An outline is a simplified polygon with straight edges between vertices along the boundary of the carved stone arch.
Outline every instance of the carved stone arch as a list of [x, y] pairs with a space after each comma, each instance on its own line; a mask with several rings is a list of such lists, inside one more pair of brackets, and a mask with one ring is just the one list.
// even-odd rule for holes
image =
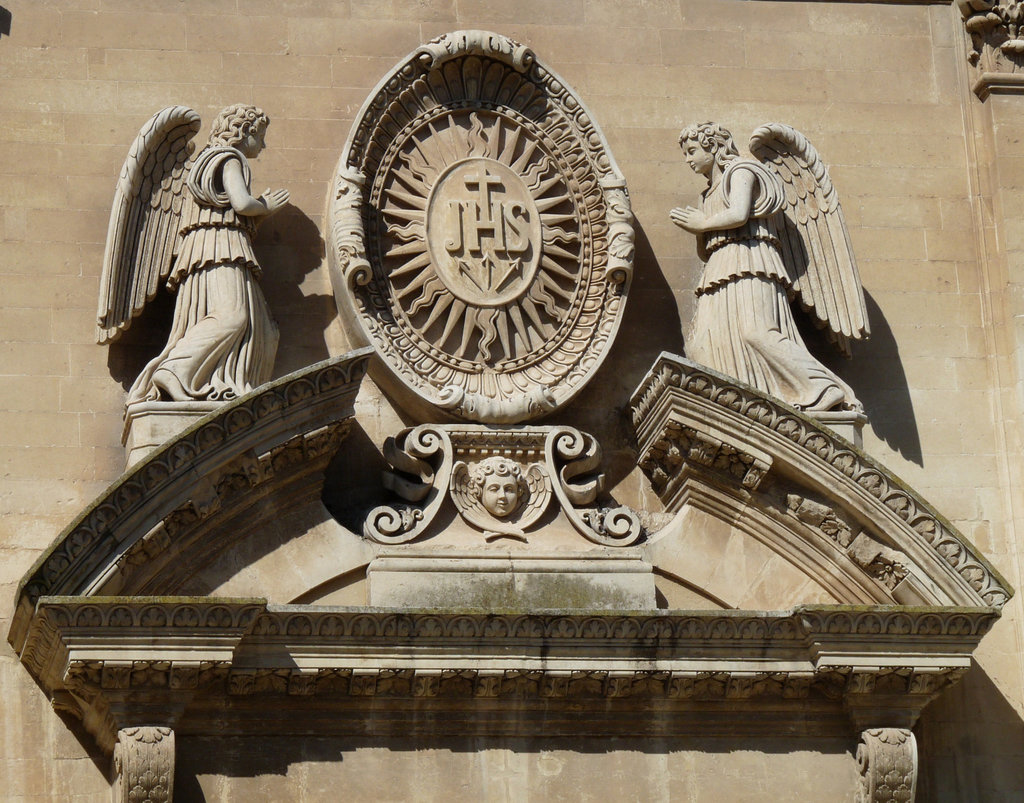
[[[623, 508], [587, 508], [568, 524], [586, 543], [534, 570], [554, 577], [559, 609], [466, 604], [464, 595], [429, 610], [415, 594], [390, 608], [355, 605], [339, 592], [387, 548], [336, 523], [320, 503], [322, 473], [353, 425], [353, 400], [372, 353], [368, 348], [299, 371], [218, 409], [131, 469], [74, 521], [20, 585], [9, 641], [56, 707], [75, 716], [128, 773], [171, 778], [174, 738], [207, 734], [354, 738], [554, 735], [848, 736], [849, 721], [866, 734], [859, 756], [867, 795], [878, 796], [894, 767], [905, 780], [917, 758], [908, 730], [925, 704], [968, 669], [973, 651], [1013, 591], [956, 530], [884, 468], [801, 412], [680, 358], [664, 354], [631, 400], [641, 467], [675, 521], [657, 532], [643, 532], [633, 512], [622, 540], [608, 523]], [[332, 281], [376, 351], [377, 373], [394, 390], [410, 379], [419, 409], [471, 423], [442, 425], [463, 437], [460, 448], [484, 453], [499, 429], [506, 451], [566, 458], [551, 478], [580, 479], [570, 500], [566, 485], [530, 489], [539, 508], [522, 518], [541, 538], [559, 534], [540, 506], [556, 496], [564, 512], [597, 500], [597, 440], [565, 426], [503, 426], [537, 418], [573, 397], [601, 363], [621, 319], [632, 261], [632, 229], [625, 184], [585, 106], [529, 49], [499, 35], [463, 30], [422, 46], [385, 77], [364, 106], [336, 174], [328, 204]], [[569, 314], [518, 330], [519, 344], [463, 321], [468, 337], [421, 337], [441, 290], [395, 298], [414, 283], [388, 284], [408, 263], [384, 265], [390, 255], [441, 263], [447, 256], [417, 241], [433, 199], [453, 215], [466, 199], [448, 185], [490, 179], [510, 194], [498, 217], [517, 266], [491, 283], [469, 261], [448, 275], [423, 276], [480, 316], [528, 298], [530, 281], [543, 269], [532, 237], [558, 248]], [[559, 575], [604, 562], [592, 575], [614, 576], [626, 562], [686, 589], [698, 605], [640, 606], [566, 594]], [[429, 143], [436, 157], [455, 136], [470, 154], [434, 164], [433, 184], [414, 204], [386, 205], [416, 181], [416, 150]], [[480, 537], [497, 517], [462, 515], [476, 542], [442, 557], [479, 574]], [[487, 560], [512, 566], [530, 553], [498, 545]], [[552, 220], [534, 228], [543, 212], [574, 219], [575, 241]], [[436, 527], [450, 535], [459, 526], [450, 509]], [[441, 575], [426, 544], [429, 583]], [[579, 446], [559, 451], [552, 443], [564, 436]], [[539, 194], [513, 198], [536, 179]], [[495, 302], [473, 291], [483, 281]], [[500, 155], [525, 168], [525, 180]], [[743, 564], [729, 549], [744, 545]]]
[[321, 486], [318, 479], [348, 433], [352, 420], [354, 399], [370, 356], [368, 348], [319, 363], [270, 383], [217, 409], [130, 469], [69, 526], [22, 581], [11, 637], [23, 633], [37, 600], [45, 596], [158, 596], [206, 593], [195, 580], [244, 542], [283, 519], [303, 528], [315, 527]]
[[695, 472], [684, 480], [677, 514], [671, 523], [652, 536], [644, 551], [649, 560], [660, 572], [679, 577], [708, 597], [718, 599], [727, 607], [749, 610], [767, 610], [793, 604], [897, 604], [891, 590], [870, 575], [843, 548], [818, 529], [781, 510], [764, 507], [749, 493], [732, 493]]
[[[798, 577], [815, 581], [816, 590], [801, 589], [799, 581], [781, 582], [760, 596], [751, 593], [735, 602], [742, 608], [771, 608], [800, 603], [883, 604], [1001, 607], [1012, 593], [1003, 579], [953, 527], [912, 490], [870, 458], [808, 416], [741, 383], [673, 355], [663, 354], [633, 396], [631, 407], [641, 452], [639, 462], [669, 511], [684, 516], [652, 538], [647, 547], [652, 562], [702, 588], [713, 581], [716, 566], [704, 566], [686, 540], [696, 529], [720, 541], [734, 536], [763, 544]], [[741, 565], [730, 564], [732, 587], [744, 588]], [[724, 590], [709, 586], [708, 593], [729, 600]]]

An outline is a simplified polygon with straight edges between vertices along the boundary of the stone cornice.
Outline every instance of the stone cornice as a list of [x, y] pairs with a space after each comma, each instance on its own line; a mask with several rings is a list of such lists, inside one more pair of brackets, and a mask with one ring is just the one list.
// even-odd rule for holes
[[366, 370], [370, 349], [364, 349], [313, 365], [261, 387], [211, 413], [125, 473], [60, 535], [21, 582], [9, 640], [18, 649], [35, 602], [40, 596], [90, 593], [90, 587], [118, 572], [127, 575], [140, 566], [153, 563], [155, 555], [172, 542], [188, 543], [199, 537], [206, 523], [242, 509], [260, 496], [249, 492], [258, 487], [264, 496], [273, 487], [291, 483], [326, 464], [348, 431], [355, 395]]
[[[262, 600], [46, 597], [39, 600], [21, 659], [57, 704], [81, 718], [106, 750], [138, 711], [161, 710], [164, 724], [186, 732], [202, 732], [208, 717], [217, 716], [220, 728], [280, 728], [290, 709], [309, 697], [353, 712], [378, 697], [395, 701], [394, 720], [414, 715], [402, 700], [456, 707], [466, 717], [478, 706], [496, 705], [506, 714], [537, 702], [640, 699], [686, 719], [689, 705], [719, 705], [724, 729], [739, 728], [745, 715], [769, 705], [774, 722], [819, 730], [866, 708], [892, 726], [909, 727], [928, 700], [967, 671], [972, 650], [999, 615], [995, 609], [963, 609], [803, 606], [775, 613], [733, 611], [604, 613], [580, 611], [529, 613], [453, 612], [267, 605]], [[351, 732], [358, 720], [343, 717], [302, 724], [326, 735]], [[276, 694], [273, 706], [253, 701]]]
[[[641, 452], [640, 464], [649, 473], [655, 488], [672, 511], [679, 503], [678, 490], [687, 470], [694, 467], [718, 478], [724, 487], [735, 486], [740, 495], [763, 489], [764, 477], [784, 476], [794, 493], [800, 490], [799, 483], [827, 491], [828, 498], [845, 498], [866, 525], [918, 560], [918, 568], [946, 597], [935, 600], [941, 604], [1002, 607], [1012, 594], [1012, 588], [960, 533], [919, 496], [885, 468], [809, 416], [750, 387], [677, 356], [662, 354], [631, 398], [631, 410]], [[689, 439], [673, 434], [693, 430]]]

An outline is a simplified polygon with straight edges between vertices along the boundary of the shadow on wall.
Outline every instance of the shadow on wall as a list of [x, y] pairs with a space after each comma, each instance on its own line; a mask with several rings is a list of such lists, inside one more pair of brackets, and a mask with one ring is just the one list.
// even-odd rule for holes
[[[260, 283], [281, 333], [273, 378], [330, 357], [324, 333], [336, 314], [333, 294], [303, 296], [300, 286], [306, 275], [320, 268], [323, 263], [324, 244], [316, 224], [298, 208], [289, 204], [262, 225], [253, 245], [257, 259], [264, 271]], [[139, 318], [109, 349], [107, 363], [111, 375], [127, 392], [149, 361], [163, 349], [172, 327], [175, 296], [161, 287], [155, 298], [147, 304]]]
[[323, 504], [334, 518], [345, 527], [355, 533], [361, 533], [364, 520], [371, 509], [377, 506], [396, 501], [396, 497], [389, 495], [383, 485], [381, 478], [387, 466], [381, 453], [368, 435], [357, 423], [353, 424], [343, 446], [334, 457], [326, 469], [322, 497]]
[[[227, 798], [229, 789], [256, 791], [259, 799], [297, 799], [300, 788], [308, 799], [344, 799], [336, 791], [343, 788], [349, 800], [426, 800], [451, 799], [554, 800], [603, 799], [594, 794], [601, 785], [607, 800], [690, 799], [725, 801], [733, 798], [728, 791], [720, 798], [716, 788], [750, 791], [772, 786], [777, 793], [794, 779], [807, 788], [794, 799], [834, 800], [835, 788], [856, 789], [855, 738], [789, 738], [774, 736], [754, 739], [692, 736], [602, 737], [551, 736], [539, 731], [534, 737], [434, 736], [380, 738], [368, 737], [334, 738], [187, 737], [176, 740], [175, 802], [208, 803]], [[785, 762], [785, 770], [770, 778], [773, 759]], [[815, 773], [808, 771], [807, 755], [816, 757]], [[766, 800], [784, 799], [766, 791]], [[706, 758], [695, 768], [694, 755]], [[494, 755], [498, 751], [509, 751], [505, 758]], [[306, 764], [298, 773], [291, 765]], [[589, 797], [580, 784], [591, 786]]]
[[11, 11], [1, 6], [0, 7], [0, 38], [5, 35], [10, 37], [11, 31], [12, 15]]
[[870, 339], [865, 342], [854, 344], [851, 381], [865, 407], [871, 426], [876, 435], [906, 459], [919, 465], [923, 465], [922, 449], [907, 378], [903, 368], [898, 346], [892, 331], [876, 301], [865, 291], [868, 314], [872, 333]]
[[280, 328], [280, 343], [273, 376], [277, 377], [330, 357], [324, 333], [337, 314], [333, 293], [304, 295], [300, 288], [306, 276], [322, 268], [326, 278], [325, 245], [316, 223], [298, 208], [289, 204], [260, 227], [254, 245], [255, 254], [263, 269], [262, 285], [271, 310]]
[[[625, 310], [616, 339], [601, 367], [579, 396], [561, 413], [540, 423], [566, 423], [594, 435], [601, 444], [606, 459], [603, 465], [607, 479], [607, 487], [614, 487], [635, 465], [635, 439], [628, 412], [629, 398], [662, 351], [683, 354], [684, 343], [680, 318], [672, 287], [666, 279], [641, 223], [636, 221], [634, 274]], [[615, 459], [616, 454], [628, 452], [633, 456], [625, 461]]]
[[917, 799], [934, 803], [983, 803], [987, 801], [1024, 800], [1024, 721], [981, 666], [972, 661], [972, 667], [962, 681], [943, 694], [926, 708], [915, 730], [918, 740], [920, 767]]
[[813, 329], [804, 314], [797, 317], [801, 332], [813, 354], [829, 368], [849, 383], [864, 406], [870, 425], [876, 436], [909, 461], [923, 466], [922, 449], [908, 383], [895, 337], [877, 302], [865, 290], [865, 298], [871, 332], [869, 340], [852, 343], [852, 360], [842, 358], [821, 332]]

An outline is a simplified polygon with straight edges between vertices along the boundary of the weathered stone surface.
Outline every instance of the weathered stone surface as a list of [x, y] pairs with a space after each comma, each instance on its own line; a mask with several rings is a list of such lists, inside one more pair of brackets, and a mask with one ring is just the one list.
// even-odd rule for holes
[[[272, 112], [271, 143], [258, 165], [262, 182], [291, 189], [293, 204], [268, 221], [255, 241], [268, 303], [281, 331], [277, 377], [354, 347], [336, 312], [323, 250], [329, 231], [322, 211], [334, 164], [362, 104], [395, 63], [430, 38], [467, 27], [492, 29], [528, 46], [571, 84], [602, 129], [628, 183], [637, 234], [631, 300], [600, 371], [550, 423], [590, 432], [603, 446], [608, 491], [656, 533], [667, 528], [661, 502], [640, 470], [621, 412], [661, 350], [682, 354], [700, 266], [664, 213], [699, 190], [673, 143], [681, 124], [711, 116], [748, 132], [766, 120], [785, 120], [807, 134], [830, 162], [858, 259], [873, 334], [848, 363], [823, 362], [853, 388], [869, 416], [864, 451], [926, 499], [1017, 587], [1023, 520], [1017, 490], [1024, 486], [1021, 248], [1021, 117], [1013, 76], [978, 99], [970, 33], [958, 8], [939, 3], [758, 2], [433, 2], [188, 3], [15, 1], [0, 18], [0, 270], [3, 290], [0, 356], [0, 589], [7, 589], [0, 624], [10, 625], [17, 584], [61, 529], [123, 472], [120, 405], [133, 377], [163, 345], [162, 323], [139, 319], [128, 340], [108, 351], [91, 344], [112, 182], [141, 121], [167, 103], [187, 103], [208, 120], [227, 104], [243, 99]], [[841, 712], [842, 734], [810, 739], [682, 737], [667, 732], [672, 720], [625, 696], [618, 719], [657, 727], [644, 737], [547, 738], [549, 698], [538, 698], [522, 738], [468, 736], [467, 719], [451, 720], [458, 733], [444, 737], [224, 738], [176, 732], [179, 798], [317, 800], [345, 791], [352, 799], [381, 799], [383, 778], [396, 799], [580, 797], [711, 800], [854, 800], [858, 733]], [[303, 507], [283, 513], [271, 503], [251, 507], [252, 521], [271, 522], [259, 538], [241, 540], [209, 562], [181, 567], [185, 593], [243, 595], [260, 586], [278, 588], [282, 603], [337, 599], [360, 606], [373, 548], [339, 520], [379, 504], [382, 441], [412, 423], [368, 383], [360, 394], [345, 454], [328, 463]], [[976, 652], [972, 671], [927, 707], [917, 726], [920, 800], [1018, 799], [1022, 794], [1021, 601], [1014, 597]], [[828, 606], [865, 585], [840, 587], [824, 568], [811, 577], [746, 531], [724, 524], [722, 511], [690, 510], [649, 546], [661, 606], [787, 608], [796, 599]], [[3, 710], [0, 788], [11, 801], [111, 800], [105, 761], [89, 738], [69, 729], [6, 645], [0, 657]], [[803, 494], [793, 509], [780, 493], [778, 514], [888, 594], [886, 585], [857, 569], [856, 527], [828, 495]], [[252, 707], [265, 708], [270, 693], [320, 706], [307, 674], [263, 675]], [[731, 479], [704, 466], [703, 507], [738, 498]], [[390, 698], [373, 696], [375, 726], [389, 718]], [[532, 687], [530, 676], [508, 679], [509, 694]], [[866, 699], [863, 729], [883, 727]], [[882, 683], [918, 683], [897, 667]], [[665, 679], [646, 676], [628, 683], [652, 689]], [[446, 691], [468, 681], [456, 673], [445, 677]], [[147, 663], [138, 678], [164, 677]], [[65, 717], [71, 703], [60, 697], [52, 702]], [[179, 682], [201, 682], [190, 668]], [[770, 472], [754, 493], [770, 491]], [[327, 682], [349, 690], [342, 674]], [[387, 676], [392, 691], [407, 679]]]

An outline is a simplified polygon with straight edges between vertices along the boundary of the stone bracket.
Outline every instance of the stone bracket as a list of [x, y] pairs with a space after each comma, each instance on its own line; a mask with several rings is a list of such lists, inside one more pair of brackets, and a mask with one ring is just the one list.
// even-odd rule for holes
[[975, 71], [975, 81], [972, 89], [981, 100], [985, 100], [990, 94], [1024, 94], [1024, 9], [1017, 2], [999, 2], [992, 0], [956, 0], [964, 22], [965, 31], [970, 43], [966, 58]]
[[916, 739], [910, 730], [903, 728], [868, 728], [862, 732], [856, 755], [860, 778], [860, 787], [856, 803], [913, 803], [916, 796], [918, 757]]
[[156, 726], [137, 726], [120, 729], [117, 734], [117, 742], [114, 752], [115, 781], [113, 799], [114, 803], [171, 803], [173, 796], [175, 749], [175, 736], [172, 728]]

